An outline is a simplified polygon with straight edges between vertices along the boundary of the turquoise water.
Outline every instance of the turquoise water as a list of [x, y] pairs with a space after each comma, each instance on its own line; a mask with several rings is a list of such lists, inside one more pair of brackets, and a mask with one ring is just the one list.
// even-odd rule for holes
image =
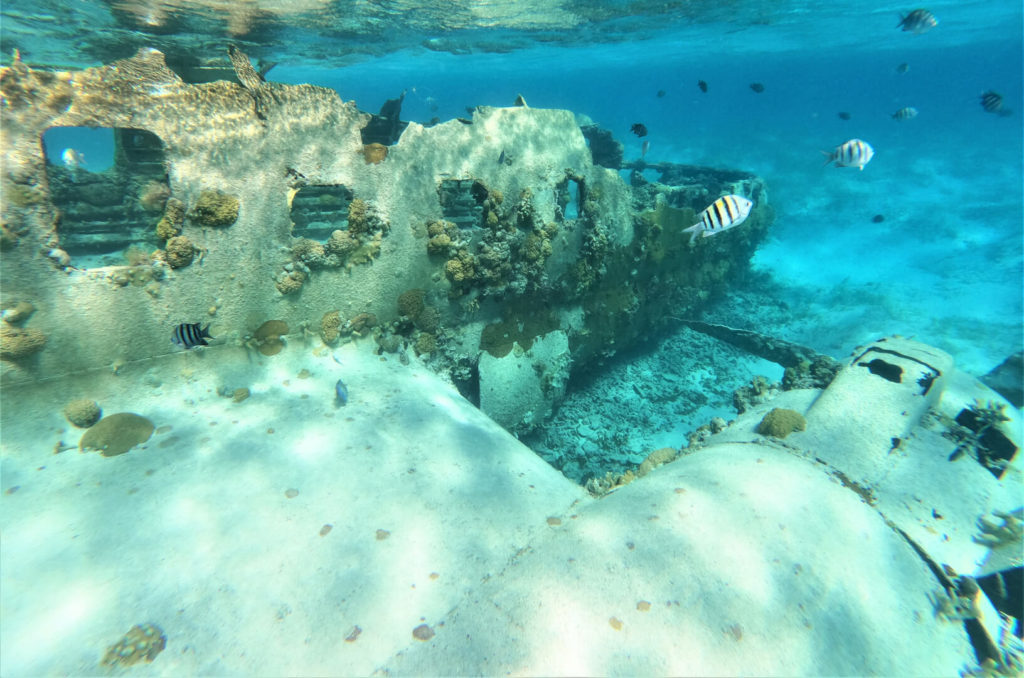
[[[236, 326], [213, 349], [172, 356], [162, 368], [114, 363], [93, 386], [80, 374], [76, 386], [151, 415], [158, 435], [148, 448], [108, 460], [58, 451], [74, 447], [73, 435], [44, 383], [5, 421], [3, 500], [18, 510], [4, 524], [20, 549], [5, 548], [4, 615], [16, 617], [2, 655], [11, 675], [87, 673], [123, 631], [150, 618], [169, 634], [169, 650], [139, 675], [348, 675], [353, 673], [634, 675], [798, 673], [893, 673], [867, 650], [884, 657], [889, 627], [930, 637], [928, 591], [946, 559], [978, 577], [977, 518], [999, 508], [1010, 526], [1020, 502], [1019, 468], [1002, 480], [964, 460], [944, 466], [952, 442], [934, 425], [911, 423], [881, 439], [878, 465], [859, 468], [854, 453], [878, 400], [826, 401], [814, 420], [814, 393], [788, 393], [786, 406], [811, 413], [807, 437], [773, 447], [727, 428], [736, 475], [690, 449], [690, 465], [597, 500], [578, 487], [607, 473], [632, 472], [654, 449], [686, 449], [699, 425], [737, 418], [732, 393], [759, 375], [780, 382], [783, 367], [670, 323], [568, 377], [567, 395], [550, 418], [519, 443], [408, 360], [368, 350], [370, 338], [323, 350], [316, 331], [323, 308], [309, 306], [312, 319], [275, 364], [246, 347]], [[470, 115], [475, 106], [510, 107], [520, 94], [532, 109], [566, 109], [613, 132], [630, 164], [642, 160], [739, 170], [763, 177], [775, 219], [744, 280], [712, 298], [701, 319], [791, 341], [840, 360], [882, 337], [900, 334], [949, 353], [966, 379], [982, 376], [1024, 347], [1024, 66], [1020, 2], [943, 2], [930, 5], [941, 23], [921, 36], [897, 29], [902, 6], [852, 0], [824, 3], [414, 2], [205, 3], [128, 1], [3, 3], [0, 64], [73, 72], [130, 57], [140, 48], [158, 48], [188, 81], [234, 80], [226, 45], [240, 46], [272, 83], [320, 85], [371, 114], [404, 93], [401, 119], [428, 125]], [[40, 141], [53, 166], [72, 148], [85, 160], [64, 181], [67, 187], [115, 165], [111, 129], [51, 128]], [[577, 601], [620, 593], [615, 609], [593, 605], [601, 632], [628, 630], [611, 641], [554, 608], [565, 587]], [[854, 137], [871, 143], [876, 155], [862, 171], [823, 164], [826, 152]], [[636, 657], [683, 655], [683, 664], [570, 660], [576, 651], [615, 648], [619, 659], [660, 632]], [[743, 640], [733, 605], [754, 611], [742, 621], [753, 662], [718, 663], [718, 639]], [[534, 662], [489, 661], [544, 624]], [[632, 614], [650, 603], [692, 617], [645, 627]], [[776, 616], [788, 615], [785, 628], [806, 663], [785, 664], [787, 644], [772, 637]], [[957, 415], [981, 388], [956, 382], [943, 415]], [[890, 529], [889, 516], [934, 554], [927, 566]], [[696, 639], [712, 618], [711, 640], [695, 641], [693, 665], [676, 632], [685, 624]], [[1003, 112], [985, 112], [978, 98], [991, 89], [1003, 95]], [[186, 320], [219, 320], [216, 297], [207, 303]], [[352, 391], [344, 410], [332, 403], [339, 374]], [[880, 506], [862, 497], [864, 477], [878, 481]], [[842, 662], [816, 655], [842, 636]], [[302, 303], [269, 287], [267, 306]], [[843, 404], [853, 423], [830, 439], [827, 427], [843, 420]], [[580, 542], [558, 541], [579, 516]], [[153, 307], [173, 306], [154, 281]], [[902, 471], [898, 444], [917, 445]], [[721, 598], [686, 598], [703, 585]], [[891, 114], [911, 105], [919, 114], [897, 121]], [[47, 428], [44, 436], [28, 425], [36, 413]], [[276, 241], [264, 257], [285, 260]], [[642, 140], [629, 130], [637, 122], [649, 130]], [[767, 574], [783, 558], [785, 578]], [[920, 638], [906, 645], [933, 653]], [[848, 567], [859, 556], [871, 567]]]

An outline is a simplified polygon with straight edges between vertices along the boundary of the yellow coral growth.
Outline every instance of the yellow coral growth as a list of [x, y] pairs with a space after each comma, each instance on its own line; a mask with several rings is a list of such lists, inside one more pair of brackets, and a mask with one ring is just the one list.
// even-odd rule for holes
[[197, 223], [204, 226], [229, 226], [237, 220], [240, 204], [238, 198], [232, 195], [215, 190], [206, 190], [201, 192], [199, 197], [192, 211], [191, 218]]
[[371, 143], [363, 146], [362, 152], [366, 163], [369, 164], [378, 164], [384, 160], [388, 154], [388, 147], [379, 143]]
[[291, 294], [300, 290], [304, 282], [306, 277], [304, 273], [300, 271], [294, 271], [281, 277], [275, 284], [278, 290], [282, 294]]
[[351, 235], [368, 232], [368, 206], [366, 202], [359, 198], [355, 198], [349, 203], [348, 222], [348, 230]]
[[795, 431], [802, 431], [806, 429], [806, 421], [802, 415], [794, 410], [779, 408], [774, 408], [762, 419], [757, 428], [757, 432], [763, 435], [772, 437], [783, 438]]
[[181, 232], [185, 214], [185, 207], [184, 203], [176, 198], [168, 198], [166, 201], [164, 215], [156, 227], [156, 235], [162, 240], [167, 240], [177, 235]]
[[321, 329], [320, 334], [325, 344], [332, 345], [338, 340], [340, 334], [339, 329], [341, 324], [340, 311], [336, 310], [324, 314], [321, 321]]
[[658, 466], [673, 460], [676, 456], [678, 451], [673, 448], [665, 447], [654, 451], [641, 463], [636, 472], [636, 477], [642, 477]]
[[168, 264], [173, 268], [181, 268], [189, 265], [193, 260], [195, 253], [195, 248], [191, 241], [186, 237], [182, 236], [171, 237], [167, 242], [166, 249], [166, 259]]
[[414, 347], [416, 354], [419, 355], [429, 354], [437, 350], [437, 340], [435, 335], [427, 332], [421, 332], [418, 337]]

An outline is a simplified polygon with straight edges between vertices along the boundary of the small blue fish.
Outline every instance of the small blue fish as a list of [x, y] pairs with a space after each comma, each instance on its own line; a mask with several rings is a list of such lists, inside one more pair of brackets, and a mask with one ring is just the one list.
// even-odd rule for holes
[[335, 403], [335, 407], [344, 406], [348, 403], [348, 388], [340, 378], [336, 383], [335, 388], [336, 398]]

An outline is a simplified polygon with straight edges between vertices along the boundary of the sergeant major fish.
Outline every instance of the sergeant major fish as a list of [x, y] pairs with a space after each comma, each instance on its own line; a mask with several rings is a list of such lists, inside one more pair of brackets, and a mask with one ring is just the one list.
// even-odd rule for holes
[[912, 107], [903, 107], [892, 114], [892, 118], [896, 120], [908, 120], [917, 116], [918, 112], [916, 108]]
[[739, 225], [748, 217], [753, 205], [752, 201], [742, 196], [731, 194], [718, 199], [700, 213], [700, 222], [684, 230], [691, 233], [690, 242], [692, 244], [700, 232], [706, 238]]
[[896, 27], [902, 27], [903, 32], [909, 31], [918, 34], [922, 34], [939, 24], [933, 13], [925, 9], [916, 9], [902, 17]]
[[868, 143], [858, 139], [852, 139], [838, 146], [832, 152], [822, 151], [828, 158], [825, 163], [835, 162], [836, 167], [856, 167], [861, 170], [872, 158], [874, 154], [873, 148]]
[[172, 336], [172, 342], [188, 350], [198, 346], [208, 346], [206, 339], [214, 338], [208, 333], [209, 325], [201, 328], [199, 323], [182, 323], [175, 327]]
[[980, 97], [980, 102], [983, 109], [987, 112], [996, 114], [1002, 116], [1007, 116], [1011, 115], [1011, 111], [1003, 106], [1003, 99], [1002, 95], [992, 90], [984, 92]]
[[980, 101], [981, 105], [986, 112], [995, 113], [1001, 109], [1003, 104], [1003, 97], [998, 93], [992, 90], [984, 92], [980, 97]]

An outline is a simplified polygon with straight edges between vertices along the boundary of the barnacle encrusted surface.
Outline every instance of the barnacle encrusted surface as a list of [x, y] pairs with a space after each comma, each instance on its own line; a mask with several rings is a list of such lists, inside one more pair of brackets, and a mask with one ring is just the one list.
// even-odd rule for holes
[[141, 661], [151, 662], [166, 648], [166, 637], [160, 628], [151, 622], [134, 626], [116, 643], [109, 647], [102, 660], [104, 666], [114, 668], [129, 667]]
[[154, 425], [148, 418], [132, 413], [116, 413], [103, 418], [84, 433], [79, 444], [81, 450], [95, 450], [100, 451], [102, 455], [107, 457], [119, 455], [127, 452], [133, 447], [147, 441], [153, 433]]

